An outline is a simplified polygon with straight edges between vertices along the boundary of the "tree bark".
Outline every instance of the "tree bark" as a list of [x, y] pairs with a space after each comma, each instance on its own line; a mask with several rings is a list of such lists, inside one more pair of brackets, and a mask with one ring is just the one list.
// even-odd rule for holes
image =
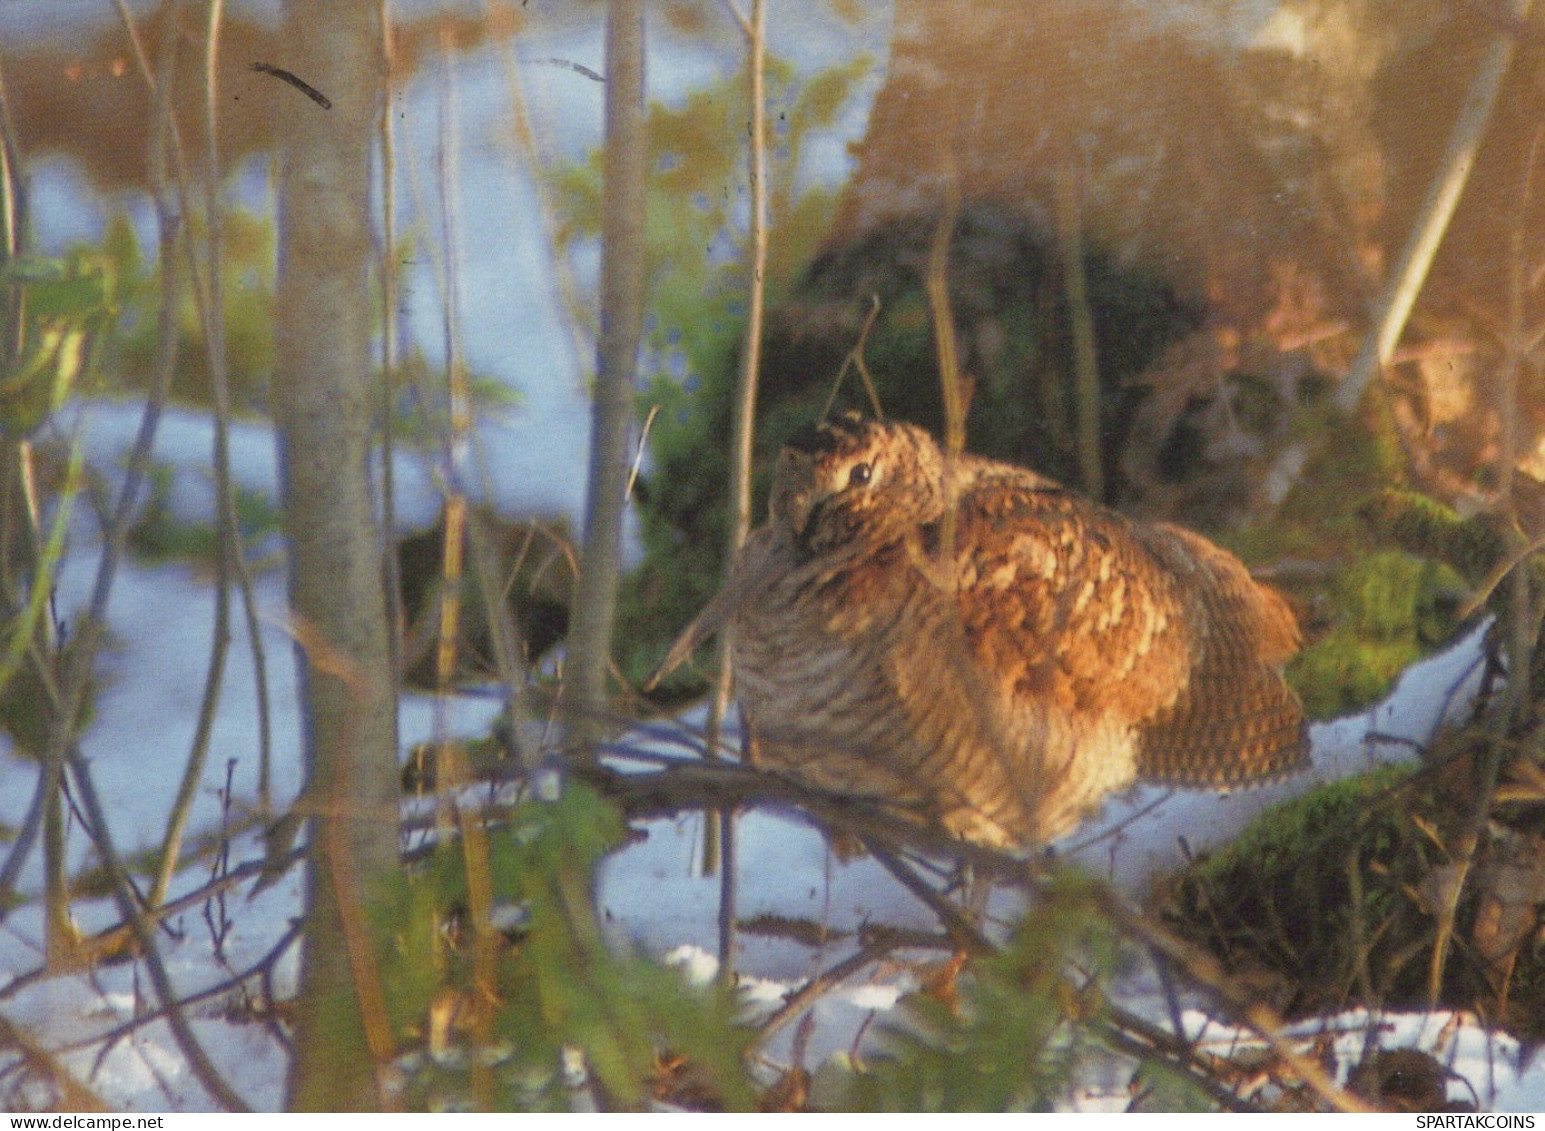
[[366, 468], [372, 428], [370, 149], [383, 64], [376, 0], [335, 0], [327, 5], [285, 0], [285, 68], [330, 99], [330, 107], [277, 80], [271, 89], [272, 113], [282, 119], [278, 292], [273, 410], [279, 438], [285, 530], [289, 543], [291, 616], [300, 657], [309, 783], [306, 795], [313, 831], [307, 895], [307, 926], [289, 1104], [299, 1110], [374, 1110], [383, 1105], [377, 1068], [390, 1052], [363, 912], [375, 882], [397, 868], [396, 719], [381, 552]]
[[606, 106], [601, 283], [601, 326], [593, 409], [584, 542], [574, 602], [574, 621], [569, 640], [565, 696], [575, 749], [587, 758], [605, 709], [605, 690], [620, 568], [620, 551], [634, 409], [634, 384], [643, 319], [645, 255], [644, 236], [646, 155], [644, 89], [644, 0], [610, 0], [606, 30]]

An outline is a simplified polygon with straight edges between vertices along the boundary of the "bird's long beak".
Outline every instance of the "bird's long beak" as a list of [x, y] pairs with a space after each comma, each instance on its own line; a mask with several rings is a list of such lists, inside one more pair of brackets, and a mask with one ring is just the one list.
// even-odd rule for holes
[[641, 688], [648, 693], [673, 670], [689, 659], [698, 646], [723, 630], [746, 601], [758, 599], [781, 573], [789, 569], [789, 554], [786, 546], [780, 547], [765, 527], [752, 534], [742, 551], [742, 558], [724, 585], [678, 637], [659, 666]]
[[796, 543], [801, 541], [819, 505], [810, 492], [797, 492], [785, 498], [783, 502], [783, 511], [786, 528], [793, 534]]

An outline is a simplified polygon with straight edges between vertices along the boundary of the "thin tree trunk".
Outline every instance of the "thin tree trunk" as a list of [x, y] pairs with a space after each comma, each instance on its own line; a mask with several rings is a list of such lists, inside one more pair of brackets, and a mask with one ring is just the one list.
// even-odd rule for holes
[[367, 477], [372, 412], [370, 158], [382, 64], [377, 0], [335, 0], [327, 5], [285, 0], [287, 68], [329, 97], [330, 108], [277, 81], [271, 93], [274, 115], [284, 117], [279, 236], [279, 274], [273, 409], [279, 436], [285, 529], [289, 543], [292, 622], [301, 656], [312, 844], [307, 897], [307, 930], [288, 1103], [297, 1110], [380, 1109], [386, 1099], [378, 1085], [378, 1069], [391, 1052], [363, 909], [375, 882], [397, 868], [396, 785], [396, 719], [381, 554]]
[[606, 106], [601, 283], [601, 326], [594, 396], [584, 544], [574, 600], [574, 621], [568, 648], [565, 698], [579, 755], [588, 758], [605, 708], [611, 637], [620, 573], [620, 548], [634, 409], [634, 381], [643, 320], [645, 187], [644, 0], [610, 0], [606, 30]]

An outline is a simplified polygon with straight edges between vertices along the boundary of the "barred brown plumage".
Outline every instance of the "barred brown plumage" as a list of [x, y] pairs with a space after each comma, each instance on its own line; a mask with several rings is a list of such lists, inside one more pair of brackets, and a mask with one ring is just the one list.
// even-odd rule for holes
[[966, 455], [949, 461], [928, 434], [910, 425], [847, 415], [801, 431], [780, 452], [766, 524], [753, 533], [725, 587], [676, 641], [661, 671], [679, 665], [706, 636], [727, 627], [750, 750], [757, 762], [814, 786], [885, 802], [959, 837], [997, 846], [1035, 845], [1065, 834], [1107, 795], [1142, 779], [1192, 786], [1241, 784], [1286, 774], [1306, 760], [1302, 710], [1280, 669], [1298, 646], [1297, 620], [1278, 594], [1255, 582], [1240, 561], [1200, 536], [1172, 525], [1135, 523], [1025, 469]]

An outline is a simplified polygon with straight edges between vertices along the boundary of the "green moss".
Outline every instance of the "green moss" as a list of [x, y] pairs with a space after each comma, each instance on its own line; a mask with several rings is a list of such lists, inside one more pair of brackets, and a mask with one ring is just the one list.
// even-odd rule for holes
[[1430, 933], [1430, 920], [1409, 894], [1438, 853], [1413, 825], [1408, 810], [1426, 811], [1430, 806], [1405, 791], [1409, 771], [1393, 768], [1320, 788], [1263, 815], [1232, 844], [1200, 860], [1171, 884], [1160, 913], [1182, 935], [1202, 943], [1222, 958], [1232, 971], [1265, 975], [1280, 1008], [1294, 1015], [1341, 1007], [1369, 993], [1378, 1002], [1413, 1001], [1424, 991], [1426, 963], [1408, 944]]
[[[1248, 978], [1265, 1000], [1290, 1017], [1322, 1014], [1356, 1005], [1381, 1008], [1427, 1007], [1437, 918], [1427, 904], [1438, 877], [1454, 877], [1461, 828], [1473, 801], [1456, 802], [1455, 789], [1466, 790], [1464, 767], [1491, 738], [1484, 729], [1452, 731], [1439, 746], [1445, 756], [1422, 773], [1398, 766], [1327, 785], [1263, 814], [1232, 843], [1199, 859], [1159, 890], [1157, 912], [1177, 933], [1217, 955], [1229, 973]], [[1482, 893], [1495, 893], [1512, 844], [1535, 836], [1539, 814], [1501, 806], [1465, 877], [1439, 989], [1438, 1004], [1493, 1016], [1521, 1037], [1541, 1032], [1545, 957], [1525, 938], [1513, 955], [1510, 986], [1473, 945], [1482, 917]], [[1510, 832], [1500, 821], [1516, 822]]]
[[1424, 593], [1440, 578], [1441, 567], [1398, 552], [1382, 552], [1356, 561], [1337, 578], [1335, 587], [1349, 624], [1360, 636], [1370, 640], [1402, 641], [1414, 635], [1417, 611]]
[[1356, 710], [1375, 702], [1385, 694], [1404, 668], [1422, 656], [1414, 641], [1379, 642], [1360, 639], [1354, 631], [1337, 629], [1303, 651], [1290, 663], [1287, 674], [1290, 682], [1298, 692], [1309, 718], [1327, 719]]
[[1447, 566], [1396, 551], [1380, 551], [1352, 561], [1333, 578], [1328, 593], [1335, 617], [1329, 632], [1298, 654], [1289, 666], [1288, 675], [1312, 717], [1325, 718], [1364, 707], [1386, 694], [1402, 671], [1448, 637], [1457, 605], [1454, 595], [1464, 589], [1461, 579]]
[[[1523, 536], [1511, 528], [1496, 514], [1482, 513], [1463, 519], [1452, 509], [1433, 499], [1412, 491], [1388, 490], [1375, 495], [1362, 509], [1362, 513], [1374, 527], [1410, 553], [1445, 562], [1472, 584], [1479, 584], [1500, 564], [1523, 548]], [[1541, 579], [1541, 567], [1537, 557], [1534, 568], [1537, 584]]]

